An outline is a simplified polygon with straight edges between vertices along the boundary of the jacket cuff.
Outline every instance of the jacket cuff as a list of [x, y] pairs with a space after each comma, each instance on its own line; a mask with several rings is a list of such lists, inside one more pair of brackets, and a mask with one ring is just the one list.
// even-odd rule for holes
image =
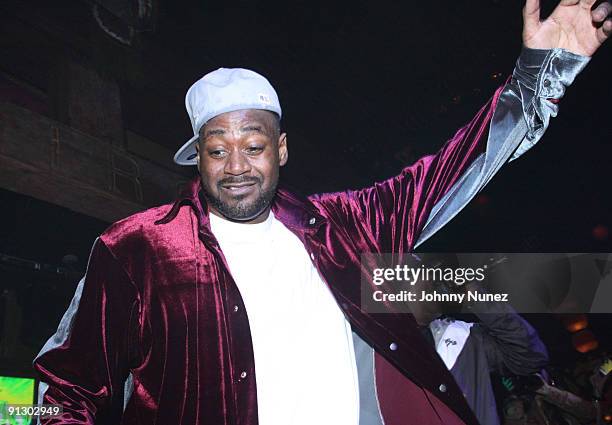
[[590, 61], [590, 57], [578, 55], [560, 48], [548, 49], [531, 49], [524, 46], [513, 73], [512, 84], [518, 91], [520, 95], [525, 121], [527, 125], [526, 141], [517, 150], [512, 159], [519, 156], [537, 142], [548, 126], [551, 117], [555, 117], [558, 112], [558, 100], [562, 98], [567, 87], [573, 82], [575, 78]]
[[517, 61], [513, 76], [522, 87], [531, 90], [536, 96], [551, 99], [560, 99], [565, 92], [565, 88], [569, 86], [592, 58], [575, 54], [564, 49], [557, 48], [551, 49], [534, 49], [523, 47], [520, 55]]

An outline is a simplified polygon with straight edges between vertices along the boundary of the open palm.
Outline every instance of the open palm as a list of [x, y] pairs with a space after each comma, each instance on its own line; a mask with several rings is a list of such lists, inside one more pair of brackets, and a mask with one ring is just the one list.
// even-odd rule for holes
[[596, 8], [592, 9], [597, 0], [562, 0], [548, 18], [542, 21], [540, 19], [540, 0], [527, 0], [523, 12], [524, 25], [523, 32], [523, 43], [526, 47], [538, 49], [563, 48], [577, 54], [591, 57], [612, 33], [612, 3], [608, 1], [603, 2]]

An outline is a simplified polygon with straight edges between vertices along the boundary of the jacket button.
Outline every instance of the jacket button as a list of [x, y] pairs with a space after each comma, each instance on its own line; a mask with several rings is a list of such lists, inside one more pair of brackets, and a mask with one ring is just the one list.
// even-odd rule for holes
[[239, 310], [239, 306], [238, 305], [234, 305], [233, 310], [235, 312], [237, 312]]
[[243, 380], [247, 375], [247, 372], [246, 371], [242, 371], [240, 375], [240, 376]]
[[447, 390], [447, 388], [445, 384], [440, 384], [439, 389], [440, 392], [445, 393]]
[[314, 217], [310, 218], [309, 223], [310, 225], [314, 225], [316, 223], [316, 219], [317, 218]]
[[389, 347], [391, 351], [396, 351], [398, 347], [396, 343], [394, 342], [390, 344]]

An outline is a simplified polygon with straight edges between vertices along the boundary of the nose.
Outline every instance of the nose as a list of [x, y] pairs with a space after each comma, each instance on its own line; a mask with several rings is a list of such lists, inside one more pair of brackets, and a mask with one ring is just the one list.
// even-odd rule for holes
[[247, 156], [238, 150], [233, 150], [229, 155], [227, 161], [225, 165], [225, 173], [232, 175], [241, 175], [247, 173], [251, 170], [251, 166]]

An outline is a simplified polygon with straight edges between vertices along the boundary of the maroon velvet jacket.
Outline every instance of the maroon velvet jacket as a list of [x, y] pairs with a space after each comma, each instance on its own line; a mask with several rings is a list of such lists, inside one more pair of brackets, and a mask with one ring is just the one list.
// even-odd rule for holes
[[[220, 248], [210, 229], [207, 208], [199, 195], [200, 179], [194, 181], [174, 204], [152, 208], [113, 224], [94, 244], [85, 278], [55, 337], [47, 343], [34, 365], [48, 387], [43, 402], [63, 404], [63, 416], [42, 421], [47, 424], [174, 424], [257, 425], [256, 378], [247, 313]], [[304, 199], [280, 188], [272, 206], [275, 216], [301, 240], [352, 326], [377, 351], [378, 395], [387, 424], [471, 424], [477, 422], [455, 382], [433, 349], [424, 340], [411, 316], [393, 313], [370, 314], [360, 309], [360, 278], [368, 266], [360, 264], [360, 253], [410, 253], [432, 209], [485, 147], [491, 117], [501, 89], [490, 102], [435, 155], [424, 157], [397, 176], [362, 190], [316, 195]], [[133, 392], [124, 408], [124, 382], [131, 372]]]

